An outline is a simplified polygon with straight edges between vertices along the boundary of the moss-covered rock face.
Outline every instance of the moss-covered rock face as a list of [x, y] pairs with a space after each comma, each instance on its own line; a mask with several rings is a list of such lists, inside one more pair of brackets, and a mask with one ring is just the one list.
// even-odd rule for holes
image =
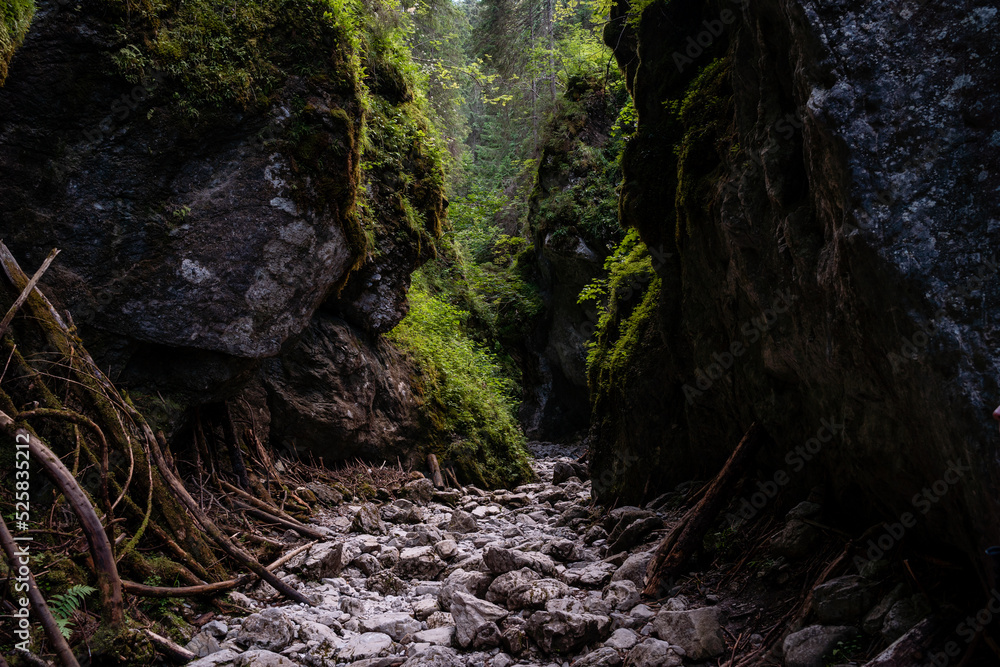
[[0, 87], [4, 84], [7, 77], [10, 61], [26, 35], [35, 10], [34, 0], [0, 0]]
[[526, 374], [528, 388], [521, 409], [521, 419], [530, 437], [541, 440], [567, 437], [585, 428], [590, 410], [587, 391], [586, 346], [598, 317], [592, 306], [578, 304], [578, 297], [583, 287], [604, 275], [604, 259], [623, 234], [617, 220], [617, 188], [621, 177], [618, 159], [626, 132], [616, 122], [628, 96], [620, 79], [585, 79], [577, 76], [569, 81], [568, 88], [545, 131], [535, 187], [529, 202], [528, 232], [534, 243], [530, 266], [537, 277], [545, 308], [537, 319], [529, 349]]
[[[402, 316], [409, 273], [432, 253], [444, 209], [440, 161], [413, 88], [412, 69], [393, 18], [396, 9], [355, 2], [284, 0], [234, 5], [206, 0], [187, 2], [97, 0], [80, 4], [46, 3], [0, 97], [4, 126], [0, 132], [0, 202], [8, 213], [0, 227], [9, 246], [31, 267], [55, 244], [64, 250], [56, 269], [46, 276], [49, 292], [70, 312], [102, 359], [141, 385], [157, 369], [166, 371], [158, 388], [184, 393], [198, 400], [230, 393], [252, 375], [259, 359], [277, 354], [287, 339], [305, 329], [316, 309], [348, 284], [350, 290], [330, 307], [364, 328], [383, 331]], [[366, 294], [375, 274], [393, 278], [374, 300]]]
[[[974, 472], [937, 504], [911, 535], [934, 535], [977, 555], [1000, 538], [997, 509], [996, 432], [988, 418], [997, 401], [1000, 364], [995, 353], [1000, 323], [989, 308], [1000, 300], [995, 263], [981, 251], [995, 228], [996, 150], [989, 147], [994, 128], [982, 120], [1000, 108], [1000, 83], [995, 72], [963, 70], [963, 62], [997, 56], [998, 45], [986, 37], [995, 18], [983, 14], [976, 23], [943, 7], [923, 5], [905, 19], [891, 7], [853, 2], [821, 7], [780, 0], [745, 2], [659, 1], [624, 21], [629, 6], [619, 6], [606, 33], [634, 95], [639, 126], [623, 157], [622, 222], [640, 231], [659, 279], [659, 295], [618, 299], [608, 312], [632, 313], [607, 320], [591, 371], [595, 422], [592, 434], [595, 490], [631, 504], [689, 477], [713, 475], [752, 422], [759, 421], [775, 441], [758, 459], [766, 475], [791, 466], [785, 455], [835, 427], [835, 439], [796, 469], [784, 498], [793, 503], [819, 483], [853, 518], [871, 523], [911, 510], [913, 495], [941, 478], [951, 461], [971, 461]], [[941, 107], [970, 110], [941, 117]], [[947, 29], [947, 43], [931, 37]]]

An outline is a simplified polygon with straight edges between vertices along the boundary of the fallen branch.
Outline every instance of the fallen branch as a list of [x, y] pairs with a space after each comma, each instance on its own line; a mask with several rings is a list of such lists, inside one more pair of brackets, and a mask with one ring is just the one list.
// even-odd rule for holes
[[11, 573], [17, 572], [20, 574], [26, 571], [28, 582], [28, 595], [32, 608], [39, 619], [47, 636], [64, 667], [79, 667], [77, 660], [60, 630], [35, 582], [34, 577], [28, 568], [27, 559], [18, 557], [16, 544], [4, 521], [0, 518], [0, 543], [7, 557]]
[[33, 291], [43, 274], [44, 274], [61, 250], [53, 249], [41, 266], [28, 283], [6, 314], [0, 324], [0, 338], [5, 334], [14, 317]]
[[[211, 595], [231, 590], [247, 583], [254, 579], [254, 575], [245, 575], [235, 579], [214, 583], [183, 587], [167, 587], [151, 586], [123, 580], [123, 586], [126, 592], [140, 597], [151, 598], [184, 598]], [[293, 550], [265, 568], [269, 571], [273, 571], [317, 543], [311, 542]]]
[[164, 655], [179, 664], [185, 664], [198, 659], [196, 654], [182, 647], [168, 639], [157, 634], [145, 628], [143, 632], [150, 640], [153, 645]]
[[440, 466], [436, 456], [433, 452], [427, 455], [428, 466], [431, 473], [433, 483], [436, 488], [441, 489], [445, 486]]
[[78, 518], [89, 546], [97, 574], [98, 589], [101, 593], [105, 622], [113, 628], [124, 629], [124, 614], [120, 580], [114, 555], [108, 536], [89, 499], [70, 472], [55, 454], [35, 436], [22, 429], [18, 429], [10, 416], [0, 410], [0, 427], [19, 442], [27, 442], [31, 456], [43, 467], [63, 494], [71, 508]]
[[315, 539], [325, 539], [327, 535], [296, 520], [285, 512], [258, 499], [224, 480], [220, 480], [220, 485], [225, 489], [235, 494], [244, 501], [236, 500], [235, 502], [242, 504], [245, 508], [248, 503], [261, 513], [265, 514], [264, 518], [269, 521], [280, 524]]
[[233, 499], [234, 504], [242, 509], [248, 514], [262, 520], [279, 525], [287, 529], [295, 531], [303, 535], [316, 539], [324, 539], [328, 536], [322, 532], [304, 525], [296, 521], [290, 521], [283, 518], [253, 507], [237, 499]]
[[173, 473], [167, 465], [156, 438], [146, 424], [141, 425], [155, 462], [165, 482], [180, 502], [185, 505], [212, 540], [229, 555], [241, 563], [288, 598], [312, 606], [313, 602], [267, 570], [242, 549], [229, 540], [210, 519], [191, 496], [184, 485]]
[[747, 466], [767, 438], [763, 428], [754, 423], [741, 440], [717, 476], [711, 483], [701, 499], [667, 535], [658, 547], [647, 568], [647, 582], [643, 592], [644, 597], [661, 598], [665, 591], [664, 581], [670, 579], [688, 560], [701, 545], [706, 534], [718, 514], [730, 499], [732, 490]]

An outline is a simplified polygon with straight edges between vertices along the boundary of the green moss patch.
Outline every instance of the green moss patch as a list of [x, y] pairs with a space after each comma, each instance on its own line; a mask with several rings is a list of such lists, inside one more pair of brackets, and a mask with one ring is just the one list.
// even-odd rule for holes
[[21, 44], [28, 30], [35, 11], [35, 5], [34, 0], [0, 0], [0, 86], [7, 79], [9, 64], [16, 50]]
[[418, 384], [425, 401], [423, 414], [427, 444], [445, 464], [452, 463], [462, 478], [488, 488], [504, 486], [511, 488], [530, 479], [532, 475], [522, 433], [515, 418], [517, 387], [506, 377], [496, 356], [465, 333], [470, 314], [459, 309], [433, 293], [422, 273], [417, 272], [410, 294], [410, 312], [390, 335], [392, 340], [408, 351], [418, 367]]

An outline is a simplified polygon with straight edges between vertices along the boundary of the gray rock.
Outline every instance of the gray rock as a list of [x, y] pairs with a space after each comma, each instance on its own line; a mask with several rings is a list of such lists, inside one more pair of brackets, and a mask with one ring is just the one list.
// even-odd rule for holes
[[402, 578], [433, 580], [444, 570], [445, 565], [438, 556], [432, 546], [417, 546], [403, 549], [400, 553], [400, 559], [395, 568], [396, 574]]
[[562, 573], [562, 578], [568, 585], [583, 588], [597, 588], [602, 587], [609, 583], [618, 569], [614, 564], [603, 562], [588, 563], [585, 567], [580, 568], [568, 569]]
[[336, 648], [342, 642], [333, 629], [321, 623], [303, 620], [299, 622], [298, 632], [298, 636], [300, 640], [305, 642], [316, 641], [330, 649]]
[[219, 643], [215, 636], [203, 630], [193, 637], [184, 647], [199, 657], [204, 657], [221, 650]]
[[674, 645], [680, 646], [688, 657], [694, 660], [705, 660], [719, 655], [727, 648], [721, 634], [720, 615], [719, 609], [712, 607], [704, 607], [697, 609], [682, 611], [660, 611], [653, 621], [653, 629], [657, 637]]
[[680, 667], [683, 663], [683, 659], [668, 642], [648, 638], [633, 648], [628, 655], [628, 664], [632, 667]]
[[338, 653], [339, 660], [350, 662], [371, 658], [384, 656], [390, 653], [393, 645], [392, 639], [388, 635], [381, 633], [369, 632], [352, 637]]
[[407, 587], [404, 581], [397, 576], [392, 570], [383, 570], [369, 576], [367, 582], [367, 586], [369, 590], [381, 593], [384, 595], [398, 595], [405, 591]]
[[454, 620], [450, 612], [439, 611], [433, 613], [427, 617], [426, 622], [429, 629], [452, 626], [454, 626]]
[[456, 626], [456, 641], [464, 648], [484, 649], [499, 646], [501, 633], [496, 623], [509, 615], [508, 611], [489, 602], [481, 600], [461, 591], [457, 591], [452, 595], [450, 610]]
[[613, 632], [611, 636], [604, 642], [604, 646], [612, 648], [619, 651], [627, 651], [636, 645], [638, 640], [638, 636], [632, 629], [620, 628]]
[[848, 626], [829, 626], [813, 625], [791, 634], [785, 638], [783, 645], [785, 663], [786, 667], [825, 667], [825, 657], [837, 646], [838, 642], [848, 640], [857, 634], [856, 628]]
[[576, 559], [577, 550], [577, 546], [574, 541], [567, 539], [557, 539], [545, 544], [542, 549], [542, 553], [562, 562], [568, 562]]
[[438, 599], [431, 598], [429, 599], [419, 600], [412, 602], [413, 615], [415, 618], [422, 621], [427, 619], [433, 613], [440, 610]]
[[446, 578], [441, 587], [438, 598], [440, 606], [445, 609], [450, 608], [453, 594], [458, 591], [464, 592], [477, 597], [486, 597], [494, 579], [487, 573], [476, 571], [466, 571], [460, 568], [453, 572]]
[[312, 546], [304, 553], [298, 556], [285, 566], [288, 571], [298, 574], [303, 579], [317, 581], [321, 579], [337, 577], [355, 558], [361, 555], [361, 551], [356, 545], [348, 543], [331, 541], [316, 544]]
[[575, 462], [557, 461], [553, 468], [553, 473], [552, 484], [559, 485], [564, 483], [572, 477], [576, 477], [583, 481], [588, 478], [587, 470], [585, 465]]
[[637, 587], [631, 580], [612, 581], [605, 589], [603, 595], [604, 599], [611, 608], [617, 611], [627, 612], [639, 604], [641, 598]]
[[631, 554], [626, 560], [614, 573], [611, 579], [612, 581], [627, 580], [631, 581], [641, 590], [645, 584], [646, 568], [652, 556], [649, 552]]
[[454, 533], [468, 533], [475, 532], [478, 528], [478, 523], [473, 515], [460, 509], [455, 509], [452, 513], [451, 519], [446, 525], [447, 530]]
[[540, 579], [515, 588], [509, 595], [507, 599], [507, 605], [510, 610], [533, 609], [543, 609], [549, 601], [569, 594], [569, 587], [562, 582], [555, 579]]
[[351, 566], [359, 570], [366, 576], [370, 576], [384, 569], [374, 554], [363, 554], [351, 561]]
[[898, 584], [895, 588], [884, 596], [866, 615], [862, 625], [862, 630], [868, 634], [876, 634], [880, 632], [886, 615], [895, 603], [905, 596], [907, 589], [905, 584]]
[[371, 503], [364, 503], [355, 514], [351, 526], [351, 531], [371, 535], [384, 535], [388, 534], [388, 530], [381, 518], [377, 507]]
[[456, 651], [450, 648], [438, 646], [433, 646], [422, 650], [409, 657], [403, 665], [403, 667], [464, 667], [465, 663], [458, 655]]
[[361, 632], [370, 633], [382, 633], [387, 635], [397, 642], [407, 635], [421, 631], [421, 624], [408, 614], [401, 612], [390, 612], [359, 619]]
[[446, 646], [451, 646], [455, 637], [456, 630], [455, 626], [446, 626], [442, 627], [416, 632], [413, 636], [415, 642]]
[[499, 547], [488, 547], [483, 554], [483, 561], [491, 572], [498, 575], [526, 567], [546, 576], [555, 576], [556, 568], [551, 558], [543, 554], [527, 552]]
[[235, 667], [297, 667], [297, 664], [288, 658], [279, 654], [266, 650], [250, 650], [237, 657], [234, 662]]
[[454, 540], [446, 539], [437, 542], [435, 545], [435, 549], [440, 557], [445, 560], [451, 560], [457, 553], [457, 544]]
[[279, 651], [287, 646], [295, 638], [295, 626], [280, 608], [267, 608], [261, 612], [253, 614], [246, 618], [240, 627], [235, 640], [245, 646], [275, 651]]
[[924, 594], [917, 594], [897, 601], [886, 615], [881, 629], [881, 633], [888, 643], [892, 643], [931, 613], [931, 604]]
[[515, 655], [520, 655], [527, 647], [528, 638], [525, 628], [527, 623], [522, 619], [518, 618], [516, 623], [510, 623], [510, 619], [505, 621], [501, 636], [501, 647], [508, 653]]
[[399, 550], [393, 546], [382, 546], [377, 556], [379, 563], [386, 569], [394, 567], [399, 562]]
[[388, 522], [398, 524], [416, 524], [424, 521], [424, 514], [422, 510], [409, 500], [405, 499], [398, 499], [392, 503], [382, 507], [380, 513], [382, 518]]
[[606, 539], [608, 536], [607, 532], [600, 526], [592, 526], [587, 532], [584, 537], [584, 544], [588, 545], [592, 545], [597, 541]]
[[543, 578], [538, 573], [528, 568], [520, 568], [500, 575], [490, 584], [485, 596], [486, 600], [502, 606], [506, 606], [509, 595], [516, 589]]
[[188, 663], [186, 667], [218, 667], [223, 665], [232, 664], [241, 655], [237, 650], [226, 648], [200, 659]]
[[572, 652], [587, 644], [602, 641], [610, 634], [611, 618], [590, 614], [576, 614], [563, 611], [538, 611], [531, 615], [526, 626], [526, 631], [544, 652], [549, 654], [558, 653], [563, 654]]
[[424, 478], [420, 478], [406, 483], [404, 486], [404, 492], [409, 499], [419, 504], [424, 505], [430, 502], [434, 494], [435, 489], [431, 480]]
[[218, 620], [213, 620], [201, 626], [201, 631], [205, 632], [219, 639], [225, 638], [229, 631], [229, 627], [225, 622]]
[[818, 622], [825, 625], [835, 625], [856, 622], [873, 604], [872, 585], [858, 575], [849, 575], [832, 579], [816, 587], [813, 591], [813, 601], [812, 608]]
[[597, 649], [577, 660], [573, 663], [573, 667], [617, 667], [622, 664], [622, 659], [618, 651], [612, 648], [606, 647]]
[[569, 586], [556, 579], [540, 579], [514, 589], [507, 598], [507, 607], [512, 610], [523, 609], [541, 609], [547, 605], [549, 601], [569, 594]]

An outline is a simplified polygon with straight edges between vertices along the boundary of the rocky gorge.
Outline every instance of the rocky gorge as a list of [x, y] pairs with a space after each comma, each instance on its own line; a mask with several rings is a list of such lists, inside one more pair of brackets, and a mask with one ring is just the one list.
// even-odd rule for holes
[[[1000, 165], [998, 8], [987, 2], [756, 0], [417, 3], [382, 0], [0, 0], [0, 297], [10, 309], [0, 328], [0, 431], [10, 442], [32, 442], [31, 494], [6, 475], [0, 493], [7, 522], [30, 500], [33, 515], [17, 524], [40, 556], [32, 568], [56, 616], [10, 662], [114, 665], [433, 667], [792, 667], [994, 665], [1000, 654], [992, 607], [1000, 584], [1000, 469], [996, 237]], [[0, 606], [13, 619], [15, 566], [8, 552]], [[15, 471], [17, 446], [0, 448], [0, 469]], [[45, 621], [45, 605], [32, 600], [32, 621]]]

